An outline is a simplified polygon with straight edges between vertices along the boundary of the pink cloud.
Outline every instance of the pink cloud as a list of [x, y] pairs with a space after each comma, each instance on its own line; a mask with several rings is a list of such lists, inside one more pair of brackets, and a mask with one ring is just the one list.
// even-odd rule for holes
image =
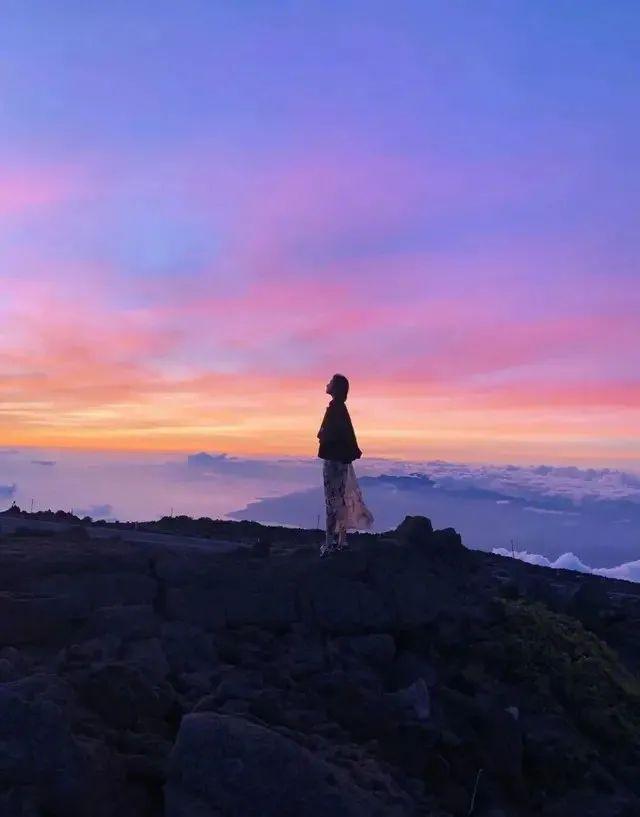
[[583, 382], [561, 383], [534, 382], [526, 383], [518, 383], [491, 388], [479, 389], [478, 396], [487, 407], [508, 407], [516, 409], [528, 409], [537, 408], [552, 411], [559, 408], [582, 409], [621, 409], [636, 412], [636, 431], [640, 431], [640, 381], [617, 381], [609, 379], [604, 375], [600, 380], [587, 380]]
[[482, 298], [416, 297], [409, 301], [367, 301], [365, 289], [348, 278], [341, 283], [332, 278], [325, 282], [306, 279], [281, 281], [271, 279], [248, 285], [240, 295], [201, 298], [196, 302], [184, 301], [175, 307], [175, 314], [199, 329], [198, 340], [245, 351], [244, 368], [250, 372], [255, 354], [264, 362], [263, 352], [274, 354], [269, 363], [277, 371], [279, 363], [276, 351], [282, 342], [299, 347], [301, 371], [313, 363], [314, 369], [334, 359], [360, 371], [367, 370], [375, 359], [375, 370], [381, 376], [419, 379], [428, 376], [450, 381], [495, 374], [537, 365], [573, 360], [579, 372], [585, 365], [576, 363], [614, 354], [621, 345], [632, 350], [640, 335], [635, 316], [622, 312], [618, 314], [552, 316], [527, 319], [505, 316], [499, 292], [486, 292]]
[[9, 168], [0, 164], [0, 218], [11, 218], [42, 209], [52, 207], [76, 196], [86, 189], [85, 183], [76, 168], [63, 167], [23, 168]]
[[[581, 407], [616, 409], [617, 417], [602, 422], [603, 431], [613, 440], [619, 428], [638, 428], [632, 416], [639, 383], [630, 372], [640, 344], [635, 295], [608, 288], [593, 274], [580, 275], [583, 252], [549, 240], [542, 247], [484, 240], [480, 249], [390, 251], [386, 254], [331, 253], [343, 238], [392, 235], [422, 212], [455, 212], [468, 186], [489, 182], [487, 169], [421, 168], [411, 161], [372, 155], [343, 156], [326, 153], [229, 173], [213, 168], [221, 183], [212, 195], [204, 172], [200, 187], [185, 176], [170, 192], [184, 195], [185, 207], [210, 214], [212, 229], [221, 228], [220, 254], [209, 267], [178, 279], [136, 278], [101, 261], [57, 266], [28, 247], [16, 253], [0, 285], [0, 395], [17, 405], [10, 421], [45, 428], [47, 413], [68, 412], [69, 435], [95, 424], [95, 434], [115, 435], [119, 426], [195, 440], [209, 428], [243, 428], [247, 439], [260, 440], [260, 424], [279, 427], [279, 411], [286, 420], [279, 443], [284, 451], [313, 424], [324, 381], [336, 369], [352, 375], [362, 404], [375, 406], [389, 399], [385, 431], [422, 433], [425, 415], [445, 423], [450, 408], [467, 413], [478, 426], [497, 427], [508, 410], [511, 431], [526, 436], [533, 412], [547, 408], [546, 428], [573, 422]], [[0, 216], [55, 205], [81, 190], [77, 177], [53, 174], [15, 180], [0, 193]], [[519, 197], [499, 176], [487, 189], [485, 203], [510, 201]], [[102, 184], [112, 192], [127, 180], [110, 182], [105, 173]], [[86, 408], [104, 409], [103, 419], [89, 419]], [[374, 425], [378, 412], [366, 407], [368, 421]]]
[[159, 324], [153, 312], [145, 310], [121, 311], [105, 305], [99, 289], [90, 292], [87, 287], [75, 295], [51, 282], [24, 281], [11, 288], [14, 306], [3, 318], [3, 331], [0, 335], [0, 362], [3, 372], [0, 376], [0, 389], [6, 399], [46, 401], [82, 406], [107, 403], [146, 392], [161, 381], [157, 360], [172, 349], [178, 340], [176, 331]]

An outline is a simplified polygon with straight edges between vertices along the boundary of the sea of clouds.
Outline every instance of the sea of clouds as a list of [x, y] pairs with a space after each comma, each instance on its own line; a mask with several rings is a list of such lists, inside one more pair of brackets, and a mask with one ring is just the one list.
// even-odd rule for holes
[[527, 563], [559, 569], [564, 569], [635, 582], [640, 582], [640, 560], [628, 562], [609, 568], [594, 568], [582, 562], [578, 556], [570, 552], [564, 553], [555, 560], [551, 560], [542, 555], [523, 551], [510, 551], [505, 548], [494, 548], [493, 552], [499, 555], [516, 558]]
[[465, 464], [439, 461], [397, 463], [390, 473], [426, 473], [442, 487], [474, 487], [497, 492], [513, 498], [529, 498], [533, 500], [544, 498], [563, 499], [576, 504], [588, 499], [606, 499], [610, 500], [625, 499], [640, 503], [640, 474], [611, 468], [579, 468], [574, 466]]
[[[637, 580], [640, 562], [640, 473], [615, 469], [541, 465], [533, 466], [367, 459], [356, 464], [366, 499], [376, 517], [376, 530], [391, 530], [408, 514], [427, 514], [437, 527], [456, 526], [467, 545], [541, 564]], [[0, 449], [0, 508], [14, 501], [25, 508], [69, 510], [98, 519], [141, 520], [158, 518], [169, 513], [224, 518], [249, 518], [268, 523], [314, 527], [322, 524], [323, 510], [320, 463], [315, 457], [237, 457], [219, 453], [168, 454], [83, 452], [64, 450]]]

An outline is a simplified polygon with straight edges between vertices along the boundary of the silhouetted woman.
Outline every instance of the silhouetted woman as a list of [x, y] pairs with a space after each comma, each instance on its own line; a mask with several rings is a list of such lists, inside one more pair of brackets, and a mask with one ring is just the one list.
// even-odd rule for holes
[[345, 376], [336, 373], [327, 385], [326, 392], [332, 397], [323, 419], [318, 435], [320, 443], [318, 456], [324, 460], [323, 469], [326, 510], [326, 542], [321, 548], [321, 556], [346, 547], [346, 531], [350, 529], [369, 529], [373, 523], [373, 517], [365, 505], [356, 478], [352, 462], [362, 456], [346, 405], [349, 383]]

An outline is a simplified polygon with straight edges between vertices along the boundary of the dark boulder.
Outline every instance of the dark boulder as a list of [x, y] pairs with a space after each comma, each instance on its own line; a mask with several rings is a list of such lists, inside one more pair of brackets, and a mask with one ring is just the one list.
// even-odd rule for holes
[[406, 516], [404, 520], [398, 526], [396, 530], [396, 536], [402, 543], [413, 545], [421, 545], [430, 542], [433, 534], [433, 527], [430, 519], [422, 516]]
[[162, 627], [162, 645], [171, 670], [176, 675], [204, 671], [210, 672], [214, 671], [218, 663], [218, 657], [212, 636], [199, 627], [181, 622], [176, 621], [172, 622], [165, 622]]
[[446, 550], [463, 550], [464, 548], [460, 534], [453, 528], [449, 527], [441, 530], [434, 531], [431, 541], [431, 544], [434, 548]]
[[27, 701], [0, 686], [0, 803], [4, 805], [3, 815], [46, 814], [52, 817], [83, 817], [97, 813], [93, 808], [87, 783], [87, 768], [81, 751], [73, 739], [60, 709], [50, 701]]
[[373, 667], [384, 668], [390, 665], [394, 658], [396, 649], [393, 637], [387, 633], [374, 633], [366, 635], [335, 638], [334, 644], [341, 654], [354, 657], [356, 661], [365, 663]]
[[65, 596], [35, 596], [27, 594], [15, 594], [0, 592], [0, 646], [12, 646], [37, 643], [65, 635], [72, 629], [76, 613], [74, 604]]
[[409, 651], [402, 651], [397, 657], [393, 664], [391, 676], [391, 682], [395, 690], [402, 689], [408, 687], [420, 678], [424, 679], [428, 687], [433, 687], [437, 679], [437, 674], [432, 663], [423, 656], [417, 653]]
[[391, 804], [358, 787], [345, 772], [316, 757], [307, 750], [279, 733], [240, 718], [210, 712], [188, 715], [183, 720], [170, 761], [165, 810], [166, 817], [305, 817], [401, 817], [413, 813], [410, 803]]
[[90, 637], [109, 635], [114, 635], [124, 640], [150, 638], [157, 635], [160, 629], [160, 620], [155, 616], [152, 605], [117, 605], [97, 608], [91, 615], [87, 624], [87, 631]]
[[90, 672], [86, 678], [80, 685], [80, 696], [84, 704], [101, 716], [105, 723], [113, 728], [141, 731], [156, 728], [167, 718], [173, 704], [166, 689], [154, 688], [138, 670], [123, 664], [113, 663]]
[[396, 530], [396, 537], [401, 543], [412, 546], [426, 548], [429, 552], [447, 554], [459, 551], [464, 549], [460, 534], [452, 528], [448, 528], [433, 531], [431, 520], [422, 516], [407, 516]]

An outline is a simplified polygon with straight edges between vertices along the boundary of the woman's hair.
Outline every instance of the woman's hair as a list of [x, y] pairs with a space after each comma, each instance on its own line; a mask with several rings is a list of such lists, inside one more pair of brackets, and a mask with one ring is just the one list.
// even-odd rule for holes
[[343, 374], [334, 374], [333, 379], [333, 388], [334, 394], [333, 396], [339, 399], [346, 400], [349, 389], [349, 381]]

